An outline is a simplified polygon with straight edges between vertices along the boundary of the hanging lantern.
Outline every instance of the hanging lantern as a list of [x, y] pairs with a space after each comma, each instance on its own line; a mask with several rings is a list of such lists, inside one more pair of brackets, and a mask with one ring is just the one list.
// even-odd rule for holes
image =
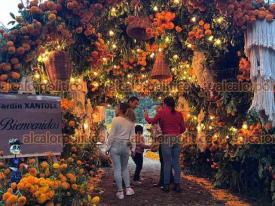
[[149, 39], [152, 38], [152, 35], [148, 34], [146, 31], [147, 28], [151, 28], [152, 27], [152, 23], [149, 17], [130, 16], [128, 19], [128, 26], [126, 30], [126, 31], [128, 35], [129, 36], [135, 39], [144, 41]]
[[67, 91], [69, 87], [69, 80], [72, 72], [72, 68], [70, 58], [68, 53], [64, 51], [53, 51], [55, 52], [51, 52], [45, 64], [48, 76], [52, 84], [54, 89], [57, 91]]
[[162, 80], [166, 80], [171, 78], [172, 76], [170, 71], [168, 67], [168, 65], [165, 61], [165, 56], [164, 58], [163, 52], [159, 52], [156, 57], [155, 63], [154, 63], [152, 72], [151, 73], [151, 78], [153, 79]]

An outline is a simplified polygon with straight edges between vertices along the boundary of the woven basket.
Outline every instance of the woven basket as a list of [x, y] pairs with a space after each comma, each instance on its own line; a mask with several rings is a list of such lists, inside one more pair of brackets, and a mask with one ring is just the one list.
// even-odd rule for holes
[[54, 89], [57, 91], [67, 91], [69, 88], [69, 80], [71, 76], [72, 71], [72, 67], [69, 55], [67, 52], [63, 51], [54, 51], [56, 52], [51, 52], [48, 59], [45, 63], [46, 68], [48, 76], [52, 84]]
[[148, 17], [130, 16], [128, 19], [128, 26], [126, 30], [126, 31], [128, 35], [129, 36], [135, 39], [144, 41], [147, 40], [148, 40], [153, 37], [147, 33], [146, 30], [147, 28], [151, 28], [152, 27], [152, 23], [149, 17]]
[[165, 61], [165, 56], [164, 58], [163, 52], [159, 52], [156, 57], [155, 63], [154, 63], [152, 72], [151, 73], [151, 78], [154, 79], [161, 80], [165, 80], [170, 79], [172, 75], [171, 74], [170, 69], [169, 71], [168, 65]]

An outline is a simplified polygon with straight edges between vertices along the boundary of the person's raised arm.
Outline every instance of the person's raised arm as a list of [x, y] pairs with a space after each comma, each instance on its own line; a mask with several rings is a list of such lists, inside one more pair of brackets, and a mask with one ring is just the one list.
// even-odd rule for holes
[[144, 117], [146, 121], [150, 124], [155, 124], [159, 122], [161, 118], [161, 113], [159, 112], [156, 114], [154, 118], [150, 118], [147, 112], [145, 114], [144, 112]]

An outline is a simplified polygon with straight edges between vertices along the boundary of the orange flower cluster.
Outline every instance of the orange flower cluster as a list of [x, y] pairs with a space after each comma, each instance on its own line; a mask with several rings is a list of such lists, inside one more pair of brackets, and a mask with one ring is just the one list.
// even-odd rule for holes
[[146, 31], [149, 35], [157, 37], [165, 32], [165, 30], [170, 30], [174, 29], [175, 25], [174, 26], [173, 20], [174, 20], [176, 16], [175, 13], [167, 11], [164, 11], [156, 13], [153, 24], [153, 28], [147, 28]]
[[250, 79], [250, 68], [251, 66], [249, 61], [245, 58], [241, 58], [239, 63], [239, 67], [240, 75], [238, 75], [237, 79], [240, 81], [249, 81]]
[[244, 30], [250, 24], [254, 23], [257, 19], [265, 20], [270, 22], [271, 21], [275, 18], [275, 4], [271, 4], [268, 8], [265, 4], [264, 0], [258, 0], [256, 1], [257, 7], [255, 8], [253, 0], [245, 0], [241, 1], [235, 0], [231, 0], [227, 2], [217, 1], [216, 8], [223, 14], [227, 14], [227, 16], [233, 17], [233, 20], [237, 26], [242, 27]]
[[144, 67], [148, 64], [147, 63], [146, 58], [147, 58], [148, 52], [147, 52], [143, 50], [139, 50], [137, 54], [138, 62], [138, 64]]
[[137, 63], [134, 58], [129, 58], [129, 60], [127, 61], [122, 61], [121, 63], [125, 71], [126, 69], [126, 71], [134, 69], [137, 64]]
[[103, 38], [102, 40], [100, 33], [98, 36], [98, 38], [95, 44], [96, 46], [96, 50], [92, 52], [91, 57], [87, 60], [90, 62], [93, 67], [97, 67], [101, 65], [111, 59], [113, 55], [111, 53], [108, 48], [108, 46], [105, 42]]
[[73, 109], [75, 107], [75, 103], [72, 101], [68, 99], [64, 98], [62, 99], [61, 100], [61, 108], [63, 111], [67, 111]]
[[[67, 159], [61, 159], [60, 161], [53, 163], [52, 159], [48, 159], [49, 163], [44, 161], [37, 166], [35, 159], [29, 159], [28, 163], [31, 168], [24, 171], [25, 166], [21, 162], [20, 169], [23, 175], [23, 176], [18, 184], [12, 183], [5, 193], [2, 195], [2, 199], [7, 206], [17, 205], [20, 206], [31, 203], [51, 205], [58, 204], [60, 199], [63, 199], [67, 197], [76, 197], [85, 205], [95, 205], [99, 203], [100, 199], [96, 196], [91, 198], [90, 194], [94, 191], [95, 187], [99, 184], [103, 175], [103, 171], [98, 169], [98, 172], [89, 174], [88, 171], [83, 168], [84, 162], [75, 158], [71, 157]], [[0, 187], [4, 189], [3, 180], [8, 180], [8, 171], [4, 170], [5, 171], [0, 173]], [[70, 155], [75, 157], [75, 154]], [[73, 151], [77, 153], [77, 150]]]
[[21, 196], [13, 194], [12, 191], [11, 187], [7, 192], [3, 194], [2, 199], [4, 201], [5, 205], [10, 206], [14, 205], [23, 206], [25, 205], [27, 201], [26, 197], [21, 195]]
[[205, 37], [205, 36], [209, 36], [213, 34], [212, 33], [211, 27], [209, 23], [206, 23], [202, 20], [200, 20], [198, 24], [199, 25], [194, 26], [192, 32], [191, 30], [188, 34], [188, 41], [192, 42], [196, 39], [200, 40], [201, 39]]

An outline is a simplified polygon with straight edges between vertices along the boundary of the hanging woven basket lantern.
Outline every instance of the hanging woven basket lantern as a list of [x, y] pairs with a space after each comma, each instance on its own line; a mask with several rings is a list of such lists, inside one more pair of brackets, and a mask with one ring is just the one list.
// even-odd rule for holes
[[130, 16], [128, 19], [128, 26], [126, 30], [126, 31], [128, 35], [129, 36], [135, 39], [143, 41], [148, 40], [152, 38], [152, 35], [148, 34], [146, 31], [147, 28], [151, 28], [152, 27], [152, 23], [149, 17], [148, 17]]
[[156, 57], [155, 63], [154, 63], [152, 72], [151, 73], [151, 77], [152, 79], [163, 80], [167, 80], [171, 78], [172, 76], [170, 71], [168, 67], [168, 65], [165, 61], [165, 58], [163, 52], [159, 52]]
[[69, 80], [71, 76], [72, 71], [72, 67], [69, 55], [67, 52], [63, 51], [53, 51], [55, 52], [51, 52], [46, 62], [45, 63], [46, 69], [49, 79], [52, 84], [54, 89], [57, 91], [67, 91], [69, 88]]

